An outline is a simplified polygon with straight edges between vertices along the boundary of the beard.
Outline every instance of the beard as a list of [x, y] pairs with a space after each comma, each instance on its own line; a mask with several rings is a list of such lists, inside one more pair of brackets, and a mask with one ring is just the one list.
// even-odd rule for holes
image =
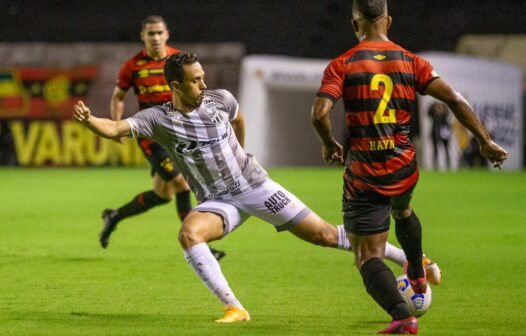
[[201, 105], [204, 98], [204, 92], [196, 98], [194, 107], [196, 108], [200, 106]]
[[188, 95], [184, 95], [180, 96], [181, 101], [182, 105], [183, 105], [194, 110], [199, 107], [202, 103], [204, 99], [205, 90], [200, 95], [196, 96]]

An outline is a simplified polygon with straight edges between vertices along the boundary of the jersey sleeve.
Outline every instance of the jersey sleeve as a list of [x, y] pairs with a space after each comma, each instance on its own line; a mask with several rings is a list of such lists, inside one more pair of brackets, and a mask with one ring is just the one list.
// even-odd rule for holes
[[438, 74], [434, 71], [433, 66], [426, 60], [420, 57], [415, 55], [414, 65], [415, 65], [415, 84], [416, 89], [420, 94], [425, 95], [426, 88], [431, 82], [437, 78], [439, 78]]
[[129, 123], [131, 131], [130, 137], [133, 138], [142, 137], [146, 138], [153, 139], [155, 135], [155, 113], [153, 108], [149, 108], [141, 111], [130, 117], [125, 120]]
[[121, 89], [126, 92], [133, 84], [132, 79], [132, 72], [128, 64], [130, 62], [125, 62], [125, 63], [121, 65], [119, 72], [117, 81], [116, 85]]
[[342, 60], [336, 59], [331, 62], [326, 68], [321, 82], [321, 86], [317, 94], [318, 97], [322, 97], [327, 98], [333, 101], [337, 101], [342, 96], [343, 86], [343, 81], [344, 73]]
[[167, 52], [169, 56], [170, 55], [176, 54], [181, 52], [182, 51], [178, 49], [173, 47], [168, 46], [167, 48]]
[[229, 91], [225, 90], [218, 90], [218, 92], [222, 95], [222, 99], [221, 100], [224, 106], [226, 111], [229, 115], [229, 120], [231, 121], [235, 119], [239, 110], [239, 105], [236, 99]]

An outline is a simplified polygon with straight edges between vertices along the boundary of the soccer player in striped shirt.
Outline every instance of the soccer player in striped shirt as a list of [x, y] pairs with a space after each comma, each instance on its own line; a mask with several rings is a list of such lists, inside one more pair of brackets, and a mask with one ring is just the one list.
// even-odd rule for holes
[[386, 35], [392, 21], [388, 14], [386, 0], [354, 0], [352, 25], [359, 41], [358, 45], [331, 61], [326, 70], [312, 110], [312, 123], [322, 143], [322, 155], [327, 163], [343, 163], [342, 146], [332, 138], [329, 114], [336, 100], [343, 99], [347, 124], [349, 149], [345, 165], [343, 206], [345, 227], [355, 254], [356, 265], [360, 271], [367, 291], [373, 298], [393, 319], [390, 325], [379, 333], [387, 334], [418, 333], [417, 319], [411, 315], [398, 290], [393, 273], [382, 261], [390, 223], [390, 214], [394, 217], [396, 236], [407, 257], [406, 272], [415, 293], [425, 293], [427, 284], [425, 270], [422, 266], [421, 223], [409, 204], [418, 178], [415, 149], [409, 138], [412, 114], [417, 113], [416, 92], [430, 95], [446, 103], [461, 123], [473, 133], [480, 145], [482, 154], [497, 167], [501, 167], [507, 156], [507, 152], [494, 142], [465, 99], [436, 74], [430, 63], [390, 41]]
[[[208, 243], [228, 235], [252, 215], [271, 223], [279, 231], [287, 230], [298, 237], [314, 244], [349, 250], [350, 246], [343, 225], [333, 226], [324, 221], [295, 196], [271, 179], [253, 156], [243, 150], [244, 136], [244, 120], [236, 99], [227, 90], [206, 90], [204, 72], [195, 55], [182, 53], [168, 57], [163, 70], [172, 91], [172, 102], [146, 109], [125, 120], [114, 121], [92, 116], [88, 107], [80, 101], [74, 108], [74, 118], [102, 137], [111, 138], [122, 136], [140, 136], [153, 139], [169, 151], [194, 192], [199, 203], [185, 219], [179, 233], [179, 241], [183, 249], [186, 260], [209, 289], [225, 306], [225, 316], [216, 322], [224, 323], [250, 320], [249, 315], [229, 286], [218, 263], [208, 249]], [[388, 244], [386, 257], [401, 265], [406, 260], [402, 250]]]
[[[111, 116], [113, 120], [121, 120], [124, 112], [124, 99], [128, 90], [132, 87], [137, 98], [140, 110], [167, 102], [171, 100], [171, 90], [164, 77], [163, 70], [165, 59], [169, 56], [181, 51], [168, 46], [169, 32], [165, 21], [161, 16], [154, 15], [146, 17], [143, 21], [140, 37], [146, 48], [122, 64], [111, 100]], [[174, 163], [169, 153], [157, 143], [144, 137], [138, 137], [137, 141], [144, 155], [151, 165], [151, 172], [153, 179], [153, 189], [138, 194], [131, 201], [116, 209], [105, 209], [102, 214], [103, 222], [103, 228], [98, 238], [103, 249], [108, 246], [110, 236], [120, 221], [126, 218], [145, 212], [154, 207], [170, 202], [175, 195], [177, 211], [182, 222], [192, 208], [191, 201], [190, 188]], [[225, 256], [225, 252], [211, 248], [215, 258], [219, 260]]]

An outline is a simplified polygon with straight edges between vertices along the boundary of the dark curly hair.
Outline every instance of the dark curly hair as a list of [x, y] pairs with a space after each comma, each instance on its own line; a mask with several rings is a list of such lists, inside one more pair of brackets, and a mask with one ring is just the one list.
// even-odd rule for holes
[[176, 54], [171, 55], [166, 59], [164, 67], [164, 75], [168, 84], [174, 81], [182, 82], [184, 79], [184, 70], [183, 66], [191, 64], [198, 62], [197, 54], [191, 53], [181, 52]]
[[386, 0], [353, 0], [353, 12], [360, 13], [360, 17], [361, 16], [370, 22], [374, 22], [381, 18], [385, 13], [386, 8], [387, 4]]

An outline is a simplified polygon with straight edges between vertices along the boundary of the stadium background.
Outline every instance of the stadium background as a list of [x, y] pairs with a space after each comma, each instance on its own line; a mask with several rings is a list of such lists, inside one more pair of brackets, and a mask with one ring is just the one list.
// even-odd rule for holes
[[[0, 1], [0, 11], [4, 29], [0, 30], [0, 57], [3, 61], [0, 77], [0, 164], [30, 166], [143, 165], [144, 161], [134, 145], [120, 146], [96, 139], [68, 120], [73, 101], [87, 98], [95, 114], [107, 116], [109, 99], [119, 65], [142, 47], [138, 38], [141, 20], [148, 14], [161, 14], [167, 19], [171, 34], [170, 45], [199, 53], [206, 71], [210, 88], [223, 87], [238, 95], [242, 60], [245, 56], [263, 54], [327, 60], [341, 53], [356, 43], [350, 24], [351, 2], [329, 1], [228, 1], [220, 4], [213, 1], [168, 2], [164, 1], [137, 2], [133, 1], [39, 1]], [[394, 21], [389, 37], [414, 52], [437, 51], [457, 52], [516, 65], [520, 69], [526, 69], [526, 59], [522, 56], [526, 45], [526, 28], [523, 23], [526, 3], [519, 1], [405, 1], [390, 7]], [[265, 164], [276, 166], [322, 165], [316, 150], [289, 156], [290, 147], [276, 154], [274, 160], [267, 160], [250, 138], [251, 125], [248, 125], [248, 143]], [[313, 94], [312, 90], [292, 98], [303, 102], [295, 108], [307, 111]], [[287, 102], [289, 90], [273, 96], [273, 108]], [[136, 112], [136, 104], [132, 94], [127, 95], [126, 115]], [[316, 147], [316, 138], [308, 131], [304, 148]], [[291, 133], [298, 134], [309, 124], [304, 117], [304, 123]], [[258, 145], [272, 148], [283, 139], [274, 138], [274, 142]], [[415, 136], [419, 134], [420, 121], [414, 117]], [[342, 127], [337, 135], [344, 137]], [[519, 147], [526, 148], [523, 140]]]
[[[173, 43], [216, 42], [234, 41], [244, 43], [249, 54], [275, 54], [306, 57], [331, 58], [356, 43], [349, 22], [351, 1], [303, 1], [299, 0], [283, 1], [274, 0], [232, 1], [219, 2], [210, 0], [192, 1], [82, 1], [76, 0], [22, 1], [4, 0], [0, 2], [2, 25], [0, 32], [0, 41], [7, 42], [30, 41], [63, 42], [93, 41], [100, 42], [137, 42], [140, 22], [145, 15], [154, 13], [163, 15], [169, 23]], [[524, 23], [525, 1], [506, 0], [466, 1], [443, 0], [423, 1], [409, 0], [394, 2], [389, 11], [395, 20], [390, 32], [391, 39], [402, 43], [408, 49], [416, 52], [434, 50], [454, 51], [458, 40], [463, 34], [526, 34]]]

